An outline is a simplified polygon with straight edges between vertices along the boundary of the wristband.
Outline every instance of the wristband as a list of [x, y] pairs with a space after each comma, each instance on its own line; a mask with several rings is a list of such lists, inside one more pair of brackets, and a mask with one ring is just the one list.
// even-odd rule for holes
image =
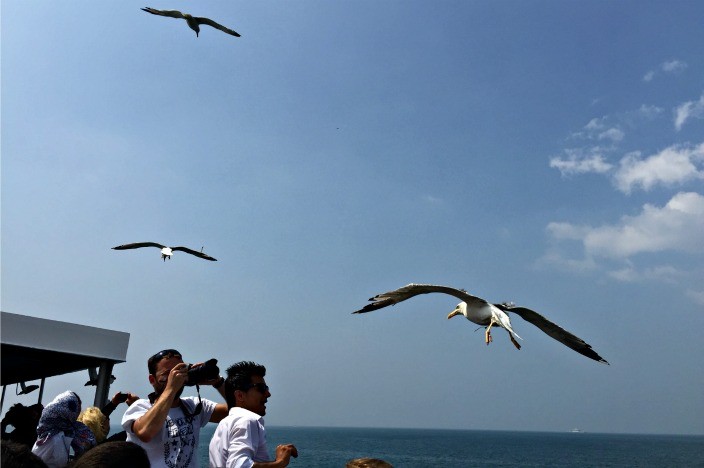
[[213, 386], [215, 389], [219, 389], [225, 382], [225, 378], [221, 376], [219, 381], [218, 383], [213, 385]]

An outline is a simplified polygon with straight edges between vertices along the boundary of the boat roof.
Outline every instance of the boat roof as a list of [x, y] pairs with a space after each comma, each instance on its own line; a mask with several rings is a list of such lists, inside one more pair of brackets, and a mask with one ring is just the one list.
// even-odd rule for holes
[[1, 350], [0, 385], [5, 386], [11, 384], [50, 377], [108, 365], [125, 362], [129, 340], [129, 333], [66, 322], [11, 313], [2, 311], [0, 315], [0, 326]]

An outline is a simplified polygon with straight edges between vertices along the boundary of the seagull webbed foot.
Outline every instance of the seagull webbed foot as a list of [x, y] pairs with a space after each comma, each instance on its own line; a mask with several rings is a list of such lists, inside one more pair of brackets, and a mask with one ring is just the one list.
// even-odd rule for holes
[[487, 345], [488, 346], [493, 340], [493, 338], [491, 334], [491, 325], [488, 327], [487, 328], [485, 334], [485, 342]]

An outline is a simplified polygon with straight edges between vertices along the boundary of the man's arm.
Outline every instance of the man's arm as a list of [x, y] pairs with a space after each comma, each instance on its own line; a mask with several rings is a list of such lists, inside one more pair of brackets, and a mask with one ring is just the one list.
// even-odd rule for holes
[[291, 456], [298, 457], [297, 449], [292, 444], [280, 445], [276, 447], [276, 460], [272, 461], [256, 461], [256, 458], [264, 459], [268, 458], [264, 438], [264, 429], [260, 422], [253, 419], [236, 422], [228, 433], [228, 456], [226, 463], [226, 468], [239, 468], [243, 466], [250, 466], [253, 468], [282, 468], [288, 466]]
[[[225, 403], [221, 403], [216, 405], [215, 409], [210, 418], [209, 421], [214, 423], [218, 423], [228, 415], [229, 409]], [[225, 400], [225, 387], [224, 382], [225, 380], [222, 376], [213, 382], [212, 385]]]
[[163, 427], [167, 416], [174, 403], [175, 397], [184, 385], [187, 379], [187, 365], [181, 362], [170, 371], [166, 387], [162, 393], [147, 412], [133, 423], [132, 427], [132, 431], [141, 441], [146, 443], [150, 442], [152, 438], [156, 436]]
[[214, 410], [209, 420], [210, 422], [217, 423], [224, 419], [228, 415], [229, 409], [225, 403], [221, 403], [216, 405]]
[[276, 451], [276, 460], [269, 462], [254, 462], [251, 468], [281, 468], [285, 467], [289, 465], [291, 456], [295, 458], [299, 455], [296, 448], [293, 444], [286, 444], [277, 446]]
[[106, 405], [101, 408], [101, 412], [108, 418], [120, 403], [126, 402], [128, 406], [130, 405], [139, 398], [137, 395], [130, 393], [117, 392], [112, 398]]

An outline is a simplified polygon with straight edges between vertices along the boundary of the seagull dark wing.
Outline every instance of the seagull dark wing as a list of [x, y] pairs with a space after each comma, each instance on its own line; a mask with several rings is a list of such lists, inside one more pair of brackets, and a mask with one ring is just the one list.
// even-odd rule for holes
[[139, 248], [144, 247], [152, 247], [163, 248], [166, 246], [153, 242], [141, 242], [135, 243], [120, 245], [112, 248], [112, 249], [117, 250], [122, 250]]
[[469, 304], [474, 304], [478, 305], [487, 303], [484, 299], [471, 295], [462, 290], [446, 286], [423, 284], [410, 284], [396, 290], [376, 295], [368, 300], [373, 302], [367, 305], [361, 309], [354, 312], [352, 314], [364, 313], [390, 306], [406, 300], [418, 295], [432, 293], [442, 293], [451, 295]]
[[172, 251], [182, 251], [193, 255], [210, 261], [217, 261], [216, 259], [202, 252], [196, 251], [185, 247], [179, 246], [177, 247], [171, 247]]
[[159, 10], [149, 7], [141, 8], [142, 10], [155, 15], [165, 16], [169, 17], [185, 19], [184, 15], [180, 11], [172, 10]]
[[236, 37], [240, 37], [240, 34], [235, 31], [228, 28], [208, 18], [202, 17], [194, 17], [198, 24], [205, 24], [222, 31], [228, 34], [232, 35]]
[[591, 359], [607, 364], [610, 364], [596, 352], [592, 348], [588, 343], [549, 320], [540, 314], [527, 308], [521, 307], [510, 306], [506, 304], [493, 304], [497, 307], [506, 312], [514, 313], [537, 327], [551, 337], [577, 352]]

